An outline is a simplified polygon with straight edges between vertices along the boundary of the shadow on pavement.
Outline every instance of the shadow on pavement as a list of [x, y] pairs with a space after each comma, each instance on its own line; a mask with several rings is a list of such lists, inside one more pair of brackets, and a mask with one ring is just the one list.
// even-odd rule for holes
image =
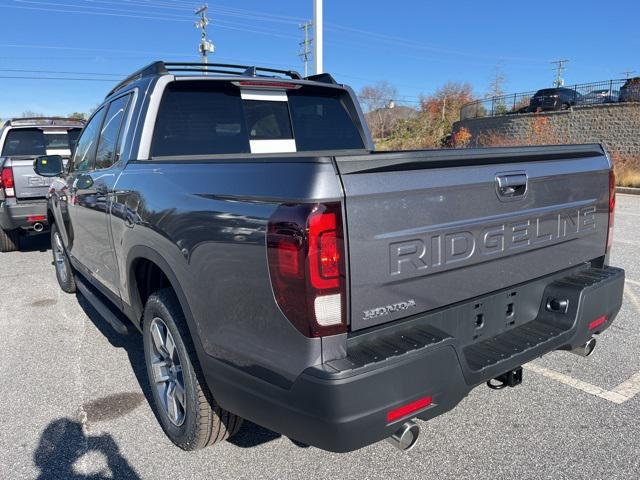
[[125, 349], [134, 374], [147, 401], [151, 404], [152, 400], [152, 396], [146, 370], [142, 340], [141, 335], [135, 331], [133, 331], [127, 335], [122, 335], [115, 331], [111, 326], [79, 292], [75, 295], [79, 304], [87, 316], [101, 333], [109, 342], [113, 347]]
[[[110, 435], [106, 434], [95, 436], [86, 435], [80, 423], [67, 418], [63, 418], [54, 421], [49, 424], [41, 436], [39, 444], [34, 454], [34, 463], [41, 470], [37, 480], [57, 480], [61, 479], [78, 480], [128, 479], [139, 479], [139, 476], [125, 458], [120, 454], [118, 445]], [[94, 473], [83, 474], [78, 472], [80, 466], [75, 463], [89, 452], [96, 452], [104, 455], [109, 471], [104, 470]]]
[[[126, 351], [133, 371], [144, 395], [149, 404], [153, 406], [153, 399], [147, 375], [141, 334], [134, 332], [124, 336], [114, 330], [80, 293], [76, 294], [78, 302], [88, 317], [114, 348], [122, 348]], [[240, 430], [235, 436], [228, 440], [231, 444], [243, 448], [252, 448], [280, 438], [280, 434], [245, 420]], [[303, 445], [293, 442], [299, 446]]]
[[45, 252], [51, 248], [49, 231], [41, 234], [27, 235], [23, 236], [20, 241], [20, 247], [19, 252], [23, 253], [27, 253], [36, 251]]

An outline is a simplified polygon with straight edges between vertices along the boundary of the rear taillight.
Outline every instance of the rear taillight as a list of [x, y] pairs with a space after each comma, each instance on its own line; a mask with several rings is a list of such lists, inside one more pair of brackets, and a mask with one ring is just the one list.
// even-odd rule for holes
[[346, 332], [346, 286], [344, 241], [340, 203], [323, 204], [283, 205], [278, 208], [269, 221], [267, 240], [268, 258], [271, 280], [276, 301], [282, 311], [289, 320], [300, 332], [309, 337], [318, 337]]
[[608, 226], [608, 230], [606, 248], [606, 252], [609, 253], [613, 242], [614, 215], [615, 211], [615, 175], [613, 169], [609, 173], [609, 207]]
[[13, 171], [11, 167], [6, 167], [1, 170], [0, 176], [0, 186], [4, 191], [5, 197], [15, 197], [15, 188], [14, 184]]

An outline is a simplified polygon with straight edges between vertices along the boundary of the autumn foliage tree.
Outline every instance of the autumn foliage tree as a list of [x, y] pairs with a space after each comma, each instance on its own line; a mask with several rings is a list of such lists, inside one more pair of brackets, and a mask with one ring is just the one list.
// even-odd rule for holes
[[447, 137], [451, 134], [453, 123], [459, 120], [460, 108], [466, 103], [474, 100], [471, 84], [465, 83], [448, 82], [432, 94], [421, 98], [419, 114], [414, 118], [398, 122], [389, 135], [379, 146], [383, 149], [392, 149], [396, 150], [423, 148], [435, 148], [443, 146]]

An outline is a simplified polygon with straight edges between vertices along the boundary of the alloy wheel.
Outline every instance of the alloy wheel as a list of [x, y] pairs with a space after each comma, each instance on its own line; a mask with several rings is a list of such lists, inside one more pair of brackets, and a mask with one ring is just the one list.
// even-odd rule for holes
[[156, 390], [162, 408], [169, 419], [175, 426], [181, 426], [184, 422], [186, 410], [186, 397], [182, 367], [179, 355], [172, 335], [167, 326], [161, 318], [157, 317], [152, 320], [150, 328], [151, 338], [151, 358], [152, 380], [153, 386]]

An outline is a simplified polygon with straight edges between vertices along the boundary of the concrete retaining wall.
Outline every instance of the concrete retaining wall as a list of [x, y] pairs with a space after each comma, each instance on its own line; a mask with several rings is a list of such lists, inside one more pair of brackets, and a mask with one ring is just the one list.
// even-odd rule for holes
[[[603, 143], [609, 151], [627, 155], [636, 155], [640, 157], [640, 103], [634, 102], [574, 107], [566, 111], [508, 115], [464, 120], [455, 123], [453, 127], [454, 134], [464, 127], [470, 132], [472, 145], [477, 145], [492, 137], [501, 137], [513, 142], [527, 144], [537, 135], [531, 133], [543, 123], [545, 130], [542, 143]], [[547, 118], [541, 122], [541, 118]]]

